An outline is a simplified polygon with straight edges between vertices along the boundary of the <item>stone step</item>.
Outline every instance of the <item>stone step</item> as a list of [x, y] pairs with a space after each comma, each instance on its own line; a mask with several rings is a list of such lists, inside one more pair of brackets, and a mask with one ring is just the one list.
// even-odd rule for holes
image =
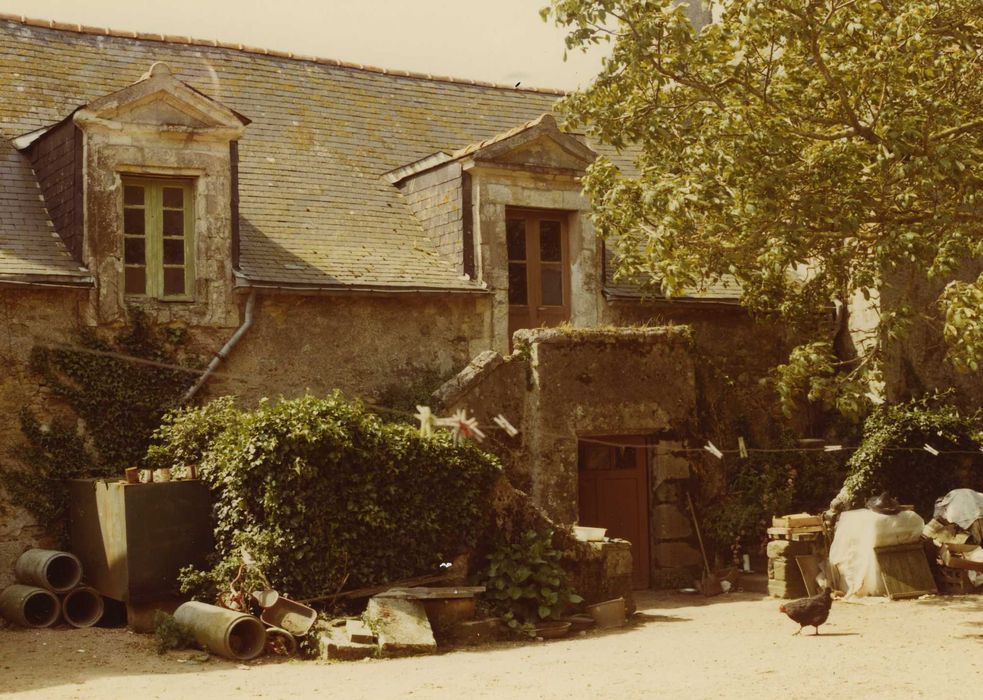
[[384, 598], [372, 597], [369, 602], [363, 618], [371, 629], [376, 630], [380, 654], [384, 656], [401, 656], [425, 653], [432, 653], [436, 651], [436, 642], [424, 606], [418, 601], [399, 598]]

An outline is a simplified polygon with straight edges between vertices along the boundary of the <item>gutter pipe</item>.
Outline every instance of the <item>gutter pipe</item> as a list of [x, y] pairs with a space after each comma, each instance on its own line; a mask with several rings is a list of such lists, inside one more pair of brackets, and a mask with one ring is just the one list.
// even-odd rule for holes
[[243, 322], [220, 350], [215, 355], [205, 370], [192, 387], [182, 397], [181, 404], [186, 404], [192, 399], [215, 371], [219, 365], [230, 353], [253, 323], [256, 297], [256, 291], [252, 289], [246, 302]]

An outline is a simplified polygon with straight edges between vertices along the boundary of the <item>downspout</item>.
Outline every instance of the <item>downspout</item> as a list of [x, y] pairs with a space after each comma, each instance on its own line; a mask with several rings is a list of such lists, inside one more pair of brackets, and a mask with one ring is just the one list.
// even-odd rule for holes
[[256, 290], [251, 290], [246, 302], [243, 322], [220, 350], [215, 355], [205, 370], [193, 386], [182, 397], [181, 404], [187, 404], [197, 393], [215, 371], [220, 363], [227, 357], [253, 323], [256, 294]]

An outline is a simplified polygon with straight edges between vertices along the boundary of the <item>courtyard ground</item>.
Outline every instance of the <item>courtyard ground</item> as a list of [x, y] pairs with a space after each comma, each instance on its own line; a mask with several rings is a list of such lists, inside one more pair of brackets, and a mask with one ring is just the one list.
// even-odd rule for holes
[[983, 674], [983, 596], [941, 597], [895, 602], [874, 599], [862, 604], [837, 602], [819, 638], [808, 632], [792, 637], [796, 625], [778, 612], [778, 601], [756, 594], [742, 593], [710, 599], [680, 594], [640, 594], [638, 614], [629, 628], [550, 642], [507, 644], [424, 657], [342, 663], [299, 661], [264, 661], [243, 665], [212, 658], [205, 662], [195, 661], [193, 652], [174, 652], [158, 657], [151, 637], [120, 630], [0, 630], [0, 693], [22, 698], [179, 698], [189, 700], [235, 697], [280, 698], [335, 697], [347, 700], [397, 698], [576, 698], [765, 698], [930, 697], [949, 700], [979, 696]]

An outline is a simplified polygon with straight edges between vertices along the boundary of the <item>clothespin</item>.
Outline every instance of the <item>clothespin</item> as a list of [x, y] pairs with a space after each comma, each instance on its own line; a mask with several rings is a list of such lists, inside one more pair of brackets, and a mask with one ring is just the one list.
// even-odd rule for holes
[[437, 423], [436, 419], [433, 415], [430, 408], [427, 406], [416, 405], [417, 411], [415, 416], [420, 422], [419, 432], [422, 437], [433, 437], [433, 429]]
[[746, 460], [749, 456], [745, 441], [743, 437], [738, 437], [738, 448], [740, 457]]
[[926, 443], [923, 447], [924, 450], [928, 452], [934, 456], [938, 456], [941, 452], [930, 445]]
[[502, 414], [498, 414], [493, 419], [493, 421], [496, 425], [507, 433], [509, 437], [515, 437], [519, 432]]
[[451, 429], [454, 445], [460, 444], [462, 440], [468, 438], [480, 441], [484, 439], [485, 435], [479, 428], [477, 422], [473, 417], [468, 418], [464, 409], [458, 409], [451, 418], [438, 419], [437, 424], [447, 426]]
[[712, 454], [719, 459], [723, 459], [723, 454], [711, 441], [707, 441], [707, 443], [704, 447], [704, 449]]

